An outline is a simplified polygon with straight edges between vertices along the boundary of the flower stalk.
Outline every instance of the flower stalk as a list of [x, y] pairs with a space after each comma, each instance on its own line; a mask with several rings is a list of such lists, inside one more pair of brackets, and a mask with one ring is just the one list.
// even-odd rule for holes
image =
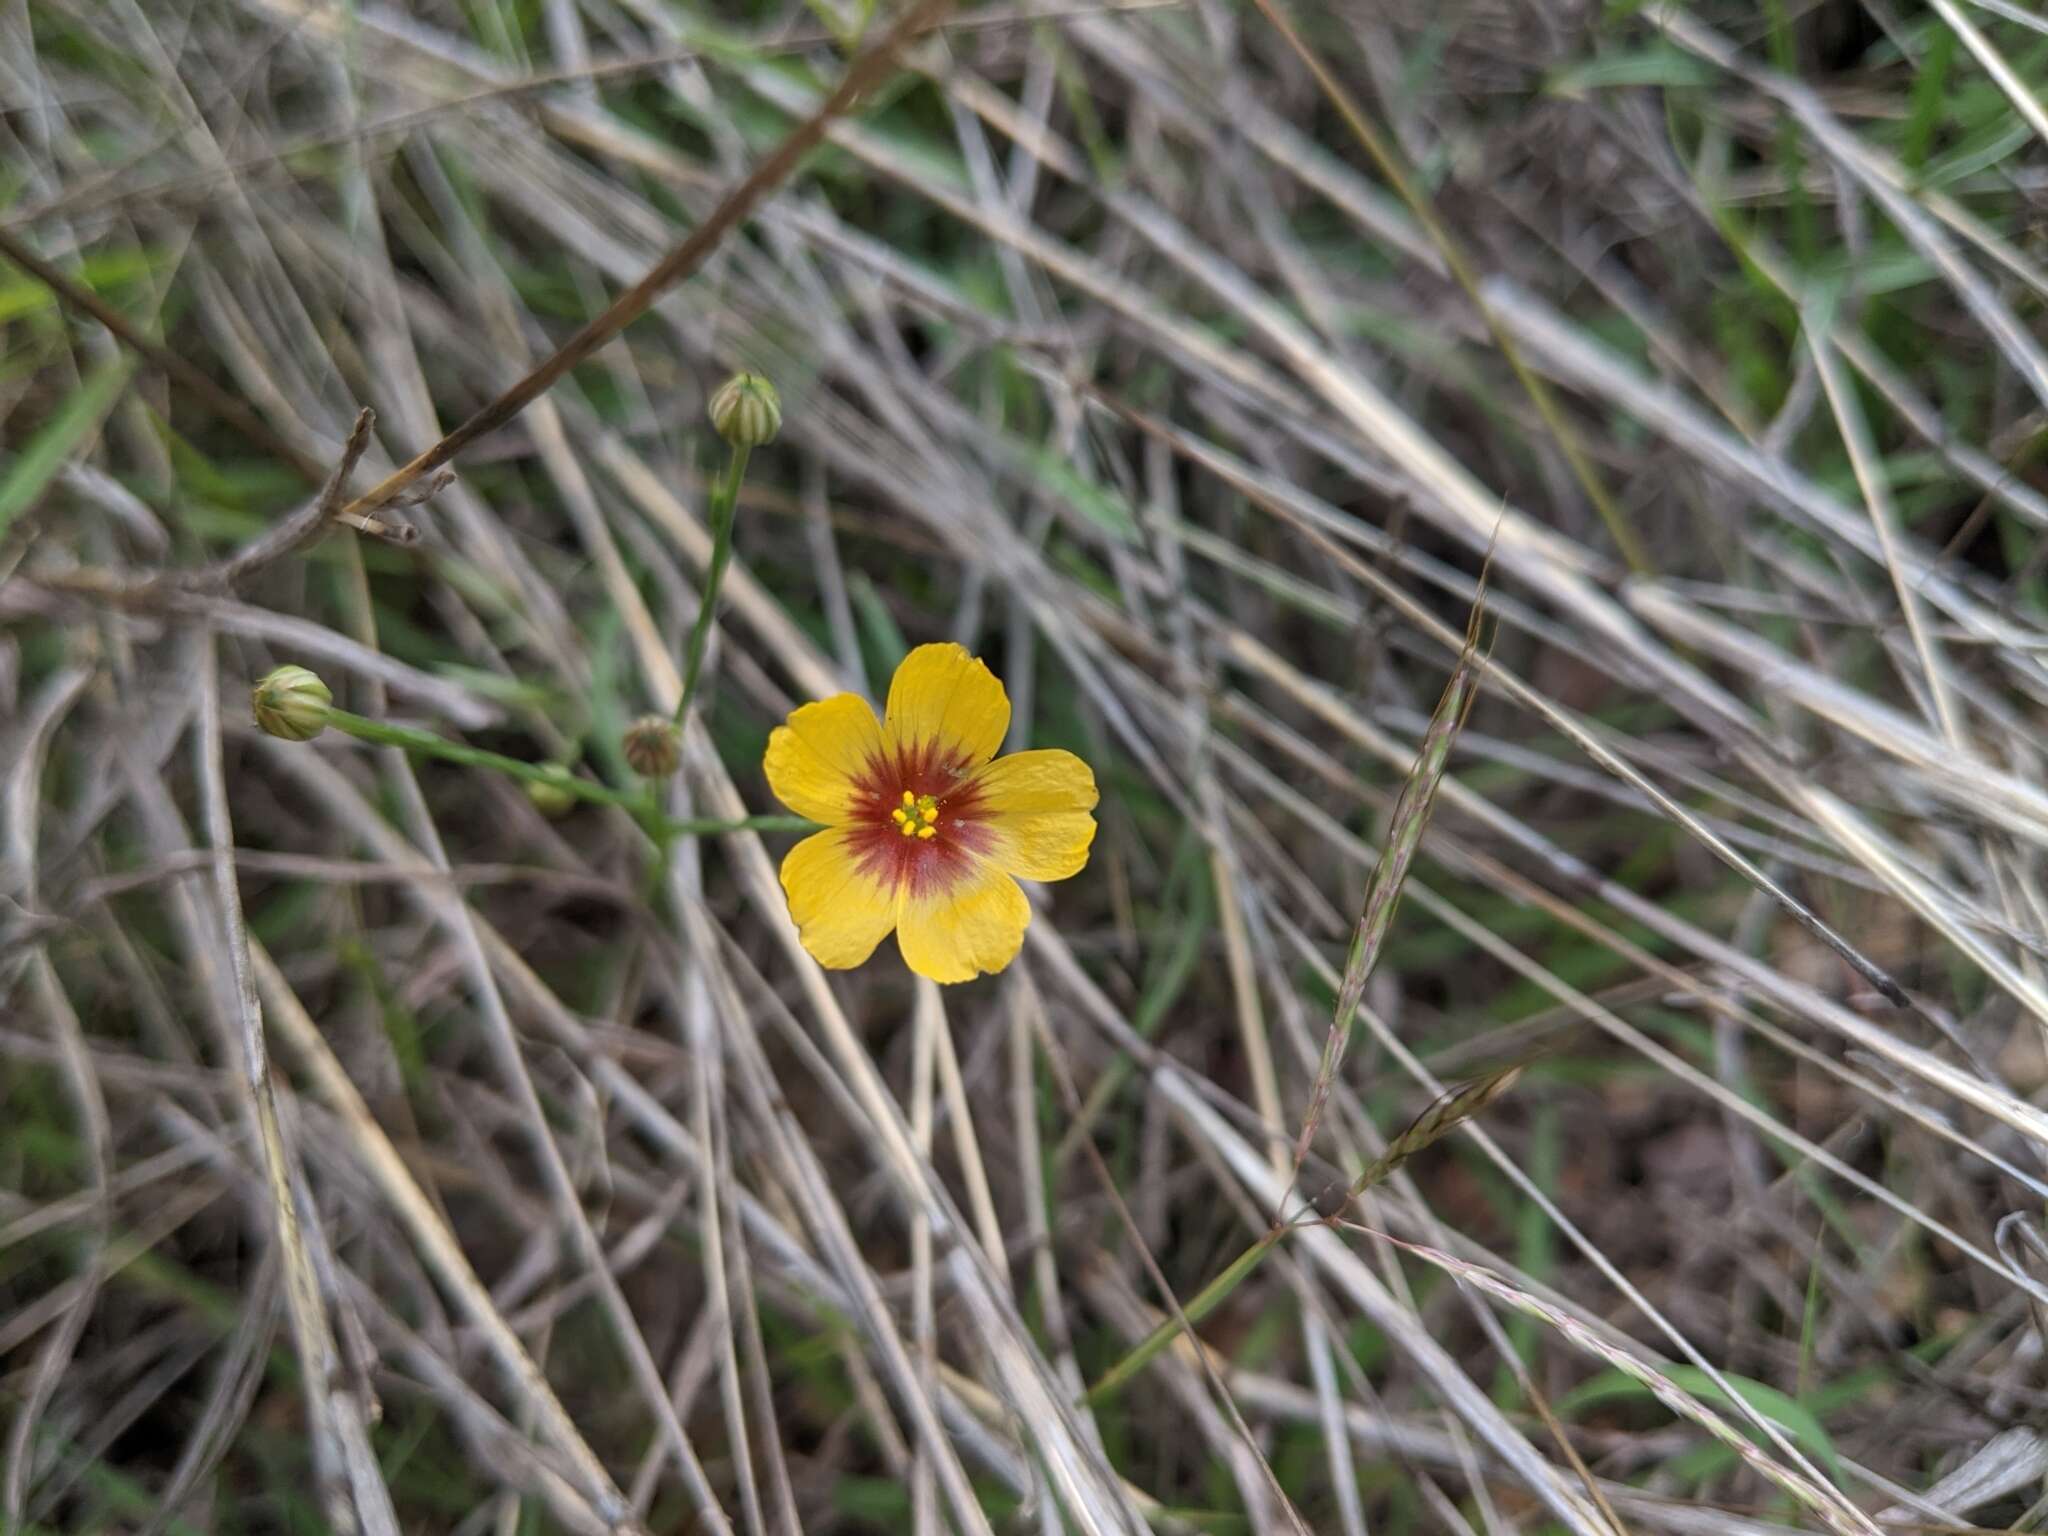
[[[643, 794], [566, 773], [559, 765], [538, 765], [457, 742], [417, 728], [376, 720], [329, 708], [327, 722], [333, 728], [358, 739], [468, 766], [492, 770], [525, 782], [559, 790], [588, 802], [614, 806], [640, 816], [645, 810]], [[742, 830], [794, 832], [814, 832], [818, 824], [802, 816], [767, 815], [730, 819], [660, 819], [657, 830], [671, 837], [713, 835]]]
[[736, 444], [730, 448], [726, 473], [713, 489], [709, 511], [712, 545], [703, 594], [686, 646], [682, 686], [674, 716], [677, 726], [685, 722], [694, 699], [723, 582], [731, 559], [737, 500], [750, 454], [750, 448]]
[[743, 373], [733, 377], [713, 395], [708, 411], [715, 429], [730, 447], [725, 475], [714, 485], [708, 510], [712, 544], [702, 599], [686, 646], [681, 690], [673, 719], [681, 727], [694, 700], [722, 586], [731, 559], [737, 502], [752, 449], [772, 441], [782, 424], [779, 400], [771, 383], [759, 374]]
[[[455, 741], [420, 728], [365, 717], [334, 707], [319, 679], [302, 668], [282, 668], [258, 685], [256, 720], [266, 733], [285, 740], [306, 741], [329, 727], [357, 739], [500, 774], [555, 795], [617, 807], [644, 819], [646, 808], [644, 794], [576, 776], [560, 763], [536, 764]], [[654, 819], [649, 833], [667, 837], [712, 835], [741, 830], [797, 832], [815, 831], [819, 824], [802, 816], [770, 815], [730, 819]], [[279, 695], [289, 691], [290, 718], [279, 717]]]
[[[567, 773], [560, 765], [531, 763], [451, 740], [417, 728], [377, 720], [330, 708], [326, 724], [358, 739], [468, 766], [490, 770], [594, 803], [617, 807], [638, 816], [645, 813], [644, 795]], [[669, 837], [713, 835], [737, 831], [812, 832], [819, 825], [805, 817], [786, 815], [765, 815], [731, 819], [659, 819], [655, 828]]]

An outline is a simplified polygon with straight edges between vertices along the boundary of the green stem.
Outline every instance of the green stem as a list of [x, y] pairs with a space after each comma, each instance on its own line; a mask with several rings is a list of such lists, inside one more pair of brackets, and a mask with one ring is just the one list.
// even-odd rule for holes
[[822, 829], [822, 825], [804, 817], [772, 814], [729, 819], [701, 818], [679, 820], [665, 819], [660, 822], [661, 827], [672, 836], [714, 835], [738, 831], [775, 831], [811, 833]]
[[[558, 786], [583, 799], [623, 809], [644, 818], [647, 808], [642, 794], [571, 775], [558, 768], [535, 764], [453, 741], [421, 729], [368, 718], [330, 707], [326, 713], [327, 724], [358, 739], [468, 766], [495, 771], [520, 780]], [[654, 820], [652, 829], [673, 837], [711, 835], [735, 831], [813, 831], [818, 825], [803, 817], [771, 815], [728, 819]]]
[[[1525, 1068], [1516, 1064], [1444, 1094], [1396, 1136], [1348, 1186], [1338, 1211], [1393, 1175], [1408, 1160], [1484, 1110], [1514, 1085]], [[1232, 1263], [1173, 1316], [1160, 1323], [1142, 1342], [1113, 1365], [1080, 1400], [1099, 1406], [1186, 1330], [1218, 1306], [1261, 1265], [1285, 1234], [1314, 1217], [1306, 1209], [1286, 1224], [1277, 1224], [1239, 1255]]]
[[736, 444], [732, 447], [724, 479], [713, 488], [709, 509], [712, 545], [701, 604], [688, 640], [681, 691], [674, 718], [679, 727], [685, 721], [694, 698], [723, 580], [731, 558], [737, 500], [750, 453], [750, 448]]
[[1173, 1316], [1163, 1321], [1138, 1345], [1116, 1362], [1082, 1397], [1081, 1402], [1098, 1407], [1111, 1397], [1179, 1336], [1184, 1329], [1191, 1329], [1226, 1299], [1264, 1262], [1288, 1228], [1275, 1227], [1243, 1252]]

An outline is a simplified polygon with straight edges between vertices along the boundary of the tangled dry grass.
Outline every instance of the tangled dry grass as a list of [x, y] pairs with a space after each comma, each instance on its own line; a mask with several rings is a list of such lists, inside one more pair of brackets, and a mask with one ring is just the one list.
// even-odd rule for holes
[[[2048, 26], [2008, 0], [1599, 6], [1174, 0], [705, 9], [650, 0], [23, 0], [0, 17], [0, 1170], [0, 1530], [1482, 1532], [1720, 1536], [2038, 1523], [2048, 1292], [2043, 579]], [[278, 742], [245, 720], [248, 683], [280, 662], [316, 667], [348, 710], [626, 785], [620, 727], [673, 702], [711, 543], [704, 399], [738, 367], [780, 386], [786, 427], [755, 459], [673, 817], [763, 813], [765, 733], [803, 698], [880, 686], [908, 643], [959, 638], [1006, 678], [1016, 746], [1075, 749], [1105, 788], [1093, 863], [1046, 898], [1010, 971], [942, 992], [885, 960], [828, 976], [796, 944], [775, 875], [779, 833], [685, 839], [666, 865], [618, 808], [546, 819], [515, 780], [340, 737]], [[1270, 1254], [1116, 1391], [1088, 1385], [1273, 1232]], [[1399, 1164], [1348, 1205], [1329, 1188]]]

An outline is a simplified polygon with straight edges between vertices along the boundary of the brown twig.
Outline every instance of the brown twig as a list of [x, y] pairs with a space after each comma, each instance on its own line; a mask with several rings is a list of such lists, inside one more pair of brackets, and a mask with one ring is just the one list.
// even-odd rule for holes
[[[332, 520], [340, 520], [349, 477], [367, 448], [376, 417], [373, 410], [365, 406], [359, 411], [341, 456], [316, 498], [303, 509], [261, 535], [231, 557], [189, 575], [167, 574], [159, 582], [195, 586], [229, 586], [269, 565], [318, 536]], [[381, 524], [371, 528], [358, 521], [353, 524], [366, 532], [386, 533], [399, 525]], [[416, 531], [406, 527], [403, 543], [417, 538]]]
[[[223, 590], [273, 564], [318, 537], [332, 523], [344, 523], [365, 534], [403, 545], [417, 541], [417, 529], [370, 514], [352, 513], [343, 503], [349, 477], [368, 447], [376, 413], [366, 406], [359, 412], [339, 459], [315, 499], [231, 556], [193, 571], [160, 571], [140, 577], [128, 577], [95, 566], [32, 577], [39, 586], [127, 606], [142, 606], [183, 593]], [[405, 502], [424, 500], [453, 477], [446, 472], [405, 493]]]
[[856, 57], [828, 98], [734, 189], [690, 235], [551, 356], [445, 436], [343, 509], [341, 516], [368, 513], [388, 503], [420, 477], [446, 464], [471, 442], [505, 424], [646, 311], [663, 292], [695, 271], [729, 232], [745, 220], [762, 199], [791, 174], [804, 155], [821, 142], [832, 123], [895, 68], [896, 56], [911, 42], [934, 26], [954, 0], [920, 0], [879, 41]]

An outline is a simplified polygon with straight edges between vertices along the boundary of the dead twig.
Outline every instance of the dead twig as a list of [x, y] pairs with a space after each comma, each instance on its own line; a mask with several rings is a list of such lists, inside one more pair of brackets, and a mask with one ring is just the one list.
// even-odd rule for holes
[[318, 536], [331, 521], [345, 522], [359, 531], [409, 544], [418, 538], [416, 529], [361, 517], [345, 515], [343, 504], [349, 477], [367, 449], [376, 418], [373, 409], [365, 407], [359, 411], [340, 458], [314, 501], [223, 562], [178, 580], [179, 584], [194, 586], [229, 586], [281, 559]]

